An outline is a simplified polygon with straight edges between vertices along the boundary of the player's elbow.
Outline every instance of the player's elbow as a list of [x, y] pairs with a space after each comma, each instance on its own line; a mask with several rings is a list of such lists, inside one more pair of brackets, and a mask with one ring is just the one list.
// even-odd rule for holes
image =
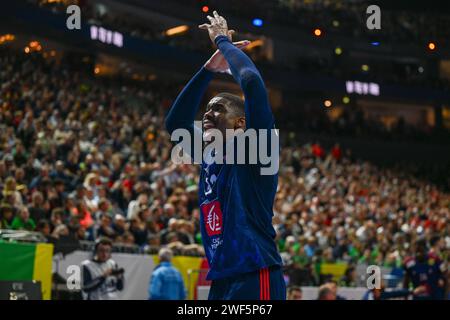
[[244, 89], [250, 86], [257, 85], [263, 85], [263, 81], [261, 77], [261, 76], [257, 70], [250, 68], [245, 68], [240, 72], [241, 84]]

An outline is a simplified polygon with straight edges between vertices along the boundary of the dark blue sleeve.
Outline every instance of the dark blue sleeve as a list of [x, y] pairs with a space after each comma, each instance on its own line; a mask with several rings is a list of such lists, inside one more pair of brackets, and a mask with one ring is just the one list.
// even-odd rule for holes
[[217, 46], [227, 61], [233, 76], [243, 91], [245, 98], [245, 105], [246, 127], [257, 129], [272, 129], [274, 124], [274, 118], [269, 103], [266, 89], [262, 77], [254, 64], [248, 56], [241, 50], [234, 46], [226, 36], [218, 36], [215, 40]]
[[181, 128], [188, 129], [193, 135], [195, 117], [198, 111], [200, 103], [209, 83], [213, 77], [213, 73], [202, 67], [183, 89], [176, 99], [168, 113], [165, 120], [165, 124], [166, 128], [170, 134], [175, 130]]

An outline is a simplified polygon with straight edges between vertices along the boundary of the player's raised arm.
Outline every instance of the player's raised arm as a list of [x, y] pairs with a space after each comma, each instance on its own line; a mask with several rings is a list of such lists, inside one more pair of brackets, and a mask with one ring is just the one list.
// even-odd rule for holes
[[213, 73], [208, 70], [203, 66], [188, 83], [177, 97], [166, 117], [165, 122], [166, 128], [170, 134], [175, 130], [181, 128], [189, 130], [193, 135], [195, 115], [198, 111], [200, 103], [209, 83], [213, 77]]
[[[214, 73], [226, 73], [229, 68], [228, 64], [220, 51], [218, 49], [205, 64], [188, 83], [177, 97], [168, 114], [165, 120], [166, 128], [170, 133], [179, 128], [189, 129], [193, 135], [195, 115], [198, 111], [200, 103], [209, 83], [213, 77]], [[245, 40], [229, 44], [239, 51], [250, 43], [249, 41]], [[227, 33], [230, 40], [234, 31], [230, 29]]]
[[211, 40], [216, 44], [228, 63], [232, 74], [243, 90], [245, 98], [245, 105], [246, 127], [257, 129], [273, 129], [274, 119], [269, 103], [266, 89], [262, 77], [254, 64], [251, 60], [245, 53], [238, 49], [232, 44], [227, 36], [228, 32], [227, 21], [214, 10], [214, 17], [208, 16], [210, 23], [199, 26], [202, 29], [207, 29]]

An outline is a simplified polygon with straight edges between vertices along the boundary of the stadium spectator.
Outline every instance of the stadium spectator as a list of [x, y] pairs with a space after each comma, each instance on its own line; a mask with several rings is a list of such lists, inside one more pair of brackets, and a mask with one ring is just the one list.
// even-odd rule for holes
[[179, 271], [172, 266], [171, 262], [173, 254], [171, 250], [163, 247], [158, 254], [160, 263], [154, 270], [151, 277], [149, 287], [149, 299], [156, 300], [183, 300], [186, 298], [186, 294], [183, 279]]
[[303, 296], [302, 290], [300, 287], [296, 286], [292, 286], [287, 288], [287, 300], [302, 300]]
[[29, 213], [28, 208], [24, 206], [19, 210], [18, 214], [13, 220], [11, 224], [11, 228], [17, 230], [25, 230], [32, 231], [36, 228], [36, 224], [32, 218], [31, 219]]
[[0, 208], [0, 228], [3, 229], [12, 229], [12, 223], [14, 219], [14, 212], [13, 207], [12, 207], [7, 204], [3, 204]]
[[[13, 219], [20, 222], [21, 206], [27, 206], [32, 220], [36, 223], [45, 218], [49, 220], [51, 233], [64, 234], [67, 230], [81, 240], [96, 240], [95, 230], [105, 213], [114, 218], [118, 213], [124, 217], [105, 224], [113, 243], [132, 245], [140, 251], [153, 250], [170, 242], [176, 253], [204, 254], [200, 247], [196, 183], [200, 173], [195, 166], [174, 165], [170, 159], [171, 141], [162, 128], [163, 118], [174, 92], [172, 87], [152, 83], [150, 87], [140, 84], [116, 81], [106, 84], [91, 75], [91, 71], [75, 70], [64, 57], [59, 62], [39, 55], [21, 53], [1, 47], [0, 57], [1, 107], [0, 154], [1, 228], [12, 228]], [[336, 146], [331, 150], [323, 145], [297, 142], [295, 130], [289, 128], [290, 120], [282, 117], [279, 122], [289, 139], [284, 141], [280, 159], [279, 186], [275, 200], [273, 221], [277, 232], [277, 244], [290, 264], [285, 267], [293, 285], [320, 285], [324, 280], [320, 278], [321, 266], [326, 263], [371, 264], [401, 269], [405, 258], [414, 255], [414, 242], [419, 237], [424, 237], [427, 247], [444, 262], [448, 260], [449, 240], [450, 194], [432, 182], [428, 173], [419, 178], [420, 167], [391, 168], [377, 166], [367, 161], [356, 160], [346, 149]], [[346, 126], [350, 130], [368, 125], [349, 119]], [[306, 117], [308, 123], [315, 123], [314, 119]], [[354, 281], [346, 279], [346, 283], [353, 285]], [[35, 229], [29, 222], [26, 228]]]
[[336, 295], [330, 286], [326, 285], [323, 285], [319, 287], [318, 297], [317, 300], [336, 300]]

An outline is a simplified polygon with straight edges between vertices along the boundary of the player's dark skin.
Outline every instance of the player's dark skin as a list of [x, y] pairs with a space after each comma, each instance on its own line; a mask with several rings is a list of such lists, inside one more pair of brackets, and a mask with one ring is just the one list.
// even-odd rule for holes
[[[216, 129], [220, 131], [223, 137], [226, 137], [226, 129], [245, 129], [245, 117], [238, 115], [231, 105], [231, 102], [222, 97], [214, 97], [208, 103], [205, 114], [203, 116], [202, 122], [204, 137], [209, 129]], [[213, 43], [215, 38], [220, 35], [225, 35], [231, 40], [235, 30], [228, 30], [227, 22], [214, 11], [214, 17], [221, 23], [216, 23], [212, 17], [208, 16], [211, 24], [204, 24], [199, 26], [200, 29], [207, 30]], [[230, 73], [228, 64], [221, 52], [218, 49], [206, 63], [204, 67], [208, 70], [217, 73]], [[245, 40], [232, 43], [237, 47], [242, 49], [249, 45], [251, 41]]]
[[224, 138], [226, 133], [226, 129], [245, 129], [245, 117], [237, 116], [235, 111], [228, 100], [224, 98], [220, 97], [214, 97], [208, 104], [205, 112], [202, 119], [203, 131], [206, 132], [211, 129], [216, 129], [220, 131]]

